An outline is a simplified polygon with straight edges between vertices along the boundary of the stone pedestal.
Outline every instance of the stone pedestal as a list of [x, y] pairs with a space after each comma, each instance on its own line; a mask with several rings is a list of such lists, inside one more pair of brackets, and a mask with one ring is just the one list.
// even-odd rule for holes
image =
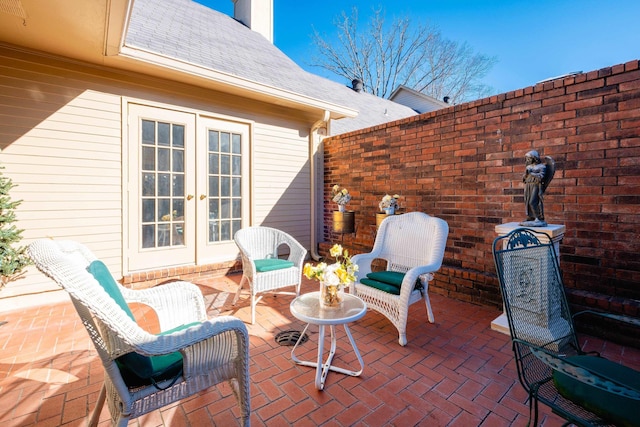
[[[564, 236], [566, 228], [564, 225], [553, 224], [549, 224], [544, 227], [523, 227], [538, 232], [543, 232], [550, 236], [555, 250], [558, 257], [558, 264], [560, 260], [559, 244]], [[503, 314], [502, 314], [491, 322], [491, 329], [505, 334], [510, 335], [508, 321], [503, 307]], [[517, 222], [510, 222], [495, 226], [495, 231], [498, 236], [503, 236], [518, 228], [524, 228]], [[541, 236], [540, 240], [545, 243], [549, 241], [543, 236]]]

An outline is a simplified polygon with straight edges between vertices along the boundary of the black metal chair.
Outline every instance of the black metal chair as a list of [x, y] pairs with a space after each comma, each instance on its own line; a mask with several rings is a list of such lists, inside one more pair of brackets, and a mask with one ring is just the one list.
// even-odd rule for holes
[[548, 405], [552, 411], [568, 421], [565, 425], [598, 426], [605, 425], [640, 426], [640, 372], [593, 354], [583, 352], [576, 336], [573, 320], [575, 316], [587, 313], [611, 318], [640, 326], [639, 320], [613, 314], [585, 311], [571, 315], [565, 293], [557, 256], [550, 235], [529, 229], [520, 228], [494, 240], [493, 253], [513, 345], [519, 381], [529, 394], [530, 423], [538, 424], [538, 402]]

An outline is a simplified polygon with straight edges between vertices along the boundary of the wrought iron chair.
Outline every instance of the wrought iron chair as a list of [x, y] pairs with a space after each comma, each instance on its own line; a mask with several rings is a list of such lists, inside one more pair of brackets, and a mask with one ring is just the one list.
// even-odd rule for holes
[[[27, 251], [38, 269], [67, 291], [97, 351], [106, 373], [101, 391], [89, 425], [96, 426], [106, 398], [113, 425], [126, 426], [130, 420], [199, 392], [223, 381], [229, 381], [239, 403], [243, 425], [249, 426], [250, 408], [248, 334], [245, 324], [232, 316], [222, 316], [207, 320], [203, 296], [197, 286], [187, 282], [174, 282], [142, 290], [131, 290], [117, 283], [103, 264], [83, 245], [78, 242], [43, 239], [32, 242]], [[145, 304], [154, 309], [158, 317], [161, 332], [157, 334], [150, 333], [138, 326], [128, 304], [133, 302]]]
[[529, 229], [520, 228], [496, 239], [493, 245], [493, 254], [511, 335], [519, 381], [529, 394], [530, 422], [538, 424], [538, 401], [549, 406], [553, 412], [567, 420], [566, 426], [571, 423], [584, 426], [599, 425], [640, 426], [640, 372], [605, 359], [595, 354], [588, 354], [582, 351], [575, 332], [573, 318], [586, 313], [602, 316], [640, 326], [638, 319], [591, 311], [584, 311], [571, 315], [565, 293], [556, 252], [550, 237], [546, 234]]
[[[307, 251], [298, 241], [284, 231], [268, 227], [256, 226], [241, 229], [234, 235], [234, 240], [240, 251], [242, 262], [243, 274], [233, 302], [235, 306], [244, 285], [248, 284], [251, 296], [251, 324], [255, 323], [255, 307], [262, 297], [261, 293], [268, 292], [295, 285], [295, 295], [299, 296], [302, 277], [303, 264]], [[279, 258], [280, 250], [283, 253], [289, 251], [286, 259]]]
[[[351, 285], [350, 292], [362, 298], [369, 307], [379, 312], [389, 319], [399, 332], [399, 344], [404, 347], [407, 342], [406, 334], [409, 306], [421, 300], [425, 301], [429, 322], [434, 323], [434, 318], [428, 295], [428, 283], [433, 279], [433, 275], [440, 267], [442, 263], [448, 235], [448, 224], [444, 220], [419, 212], [413, 212], [390, 216], [383, 220], [377, 233], [372, 252], [353, 256], [351, 261], [358, 266], [357, 281]], [[374, 271], [377, 260], [386, 261], [385, 271]]]

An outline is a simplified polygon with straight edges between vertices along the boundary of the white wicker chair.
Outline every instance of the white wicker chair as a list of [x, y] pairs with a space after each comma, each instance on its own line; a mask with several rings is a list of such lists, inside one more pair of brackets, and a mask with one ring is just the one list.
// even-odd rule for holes
[[[368, 307], [379, 312], [389, 319], [399, 332], [399, 344], [406, 346], [406, 328], [409, 306], [424, 298], [429, 321], [433, 324], [434, 318], [428, 295], [428, 282], [433, 280], [433, 273], [439, 269], [442, 263], [448, 234], [448, 225], [444, 220], [419, 212], [413, 212], [405, 214], [389, 216], [382, 223], [377, 233], [372, 252], [353, 256], [352, 261], [358, 265], [357, 282], [351, 285], [350, 292], [354, 293], [365, 301]], [[372, 272], [372, 262], [376, 259], [386, 260], [386, 271], [402, 273], [399, 295], [387, 292], [360, 282]], [[422, 289], [415, 288], [418, 282], [422, 285]]]
[[[243, 267], [243, 275], [233, 302], [235, 305], [246, 282], [249, 286], [251, 297], [251, 324], [255, 323], [255, 307], [262, 297], [257, 294], [275, 290], [290, 286], [295, 286], [295, 295], [299, 296], [302, 277], [302, 269], [307, 250], [291, 236], [285, 232], [277, 229], [259, 226], [242, 228], [234, 235], [234, 241], [240, 250]], [[280, 248], [284, 251], [286, 247], [289, 252], [287, 260], [280, 260], [278, 256]]]
[[[248, 427], [250, 420], [250, 407], [248, 337], [246, 326], [239, 319], [229, 316], [222, 316], [207, 320], [204, 299], [198, 287], [188, 282], [174, 282], [143, 290], [132, 290], [115, 283], [126, 303], [136, 302], [146, 304], [155, 310], [158, 316], [161, 331], [180, 330], [156, 335], [143, 330], [116, 300], [120, 295], [112, 297], [86, 268], [97, 259], [86, 247], [76, 242], [43, 239], [33, 242], [27, 250], [38, 269], [67, 291], [93, 342], [106, 372], [102, 388], [89, 425], [96, 425], [106, 398], [113, 425], [126, 426], [130, 420], [184, 398], [226, 380], [230, 383], [239, 403], [242, 424]], [[182, 372], [165, 379], [158, 379], [152, 384], [130, 386], [118, 365], [122, 355], [133, 353], [150, 357], [178, 352], [182, 357]]]

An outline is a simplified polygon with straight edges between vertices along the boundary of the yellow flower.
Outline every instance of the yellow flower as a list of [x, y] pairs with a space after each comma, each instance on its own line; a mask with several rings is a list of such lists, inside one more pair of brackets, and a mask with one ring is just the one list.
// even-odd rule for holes
[[335, 272], [338, 277], [340, 281], [340, 283], [348, 283], [349, 275], [345, 268], [342, 266], [335, 271], [337, 272]]
[[330, 265], [323, 262], [319, 263], [315, 266], [309, 263], [304, 264], [303, 273], [308, 279], [313, 279], [321, 281], [328, 285], [337, 286], [339, 289], [356, 281], [355, 273], [358, 271], [358, 266], [352, 263], [349, 252], [343, 248], [340, 244], [334, 244], [329, 251], [331, 257], [335, 258], [336, 262]]
[[308, 264], [305, 264], [303, 269], [303, 273], [307, 278], [311, 278], [311, 277], [313, 274], [313, 268], [311, 264], [307, 263]]
[[342, 255], [343, 249], [341, 245], [339, 244], [334, 244], [334, 245], [330, 250], [330, 255], [335, 258], [337, 258]]

